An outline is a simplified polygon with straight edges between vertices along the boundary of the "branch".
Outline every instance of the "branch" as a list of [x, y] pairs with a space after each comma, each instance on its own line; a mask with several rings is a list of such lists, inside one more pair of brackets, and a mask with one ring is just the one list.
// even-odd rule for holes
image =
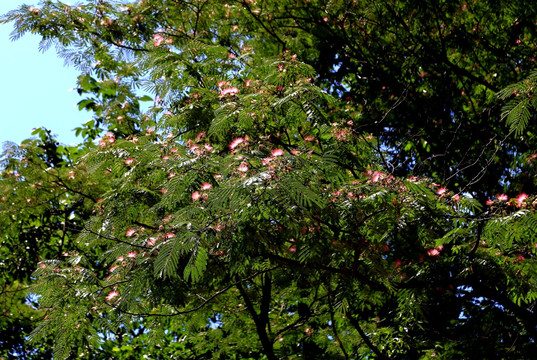
[[250, 280], [262, 274], [270, 272], [278, 268], [280, 266], [276, 266], [269, 269], [257, 272], [244, 279], [238, 280], [230, 284], [222, 289], [217, 291], [211, 296], [206, 299], [199, 305], [191, 309], [183, 311], [179, 311], [171, 314], [147, 313], [135, 313], [124, 310], [119, 310], [118, 306], [109, 305], [116, 310], [118, 310], [123, 313], [133, 316], [146, 317], [152, 316], [153, 317], [157, 316], [160, 317], [171, 317], [191, 313], [199, 310], [220, 295], [226, 292], [233, 287], [239, 285], [243, 282]]
[[341, 269], [325, 265], [319, 264], [313, 264], [301, 263], [298, 261], [280, 256], [278, 255], [270, 253], [266, 255], [272, 260], [280, 264], [285, 265], [291, 267], [300, 268], [321, 270], [326, 271], [330, 273], [339, 274], [351, 277], [357, 279], [363, 283], [371, 287], [372, 289], [380, 291], [386, 291], [385, 287], [378, 283], [375, 283], [368, 279], [364, 276], [358, 273], [353, 274], [352, 270], [344, 268]]
[[378, 358], [382, 360], [386, 360], [390, 359], [389, 357], [385, 355], [374, 345], [361, 328], [357, 320], [353, 317], [347, 312], [346, 315], [347, 319], [350, 321], [351, 325], [353, 325], [358, 332], [360, 336], [365, 343]]

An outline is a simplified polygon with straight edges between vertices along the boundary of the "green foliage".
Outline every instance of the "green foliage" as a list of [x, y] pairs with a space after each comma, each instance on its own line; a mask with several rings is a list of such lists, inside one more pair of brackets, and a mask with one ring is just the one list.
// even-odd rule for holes
[[[36, 350], [24, 350], [28, 357], [49, 356], [50, 348], [41, 345], [53, 340], [54, 358], [117, 358], [252, 359], [305, 358], [309, 359], [416, 358], [532, 358], [536, 346], [537, 320], [532, 310], [537, 300], [535, 254], [535, 137], [532, 130], [534, 74], [526, 75], [532, 63], [535, 9], [522, 2], [472, 2], [274, 1], [189, 1], [145, 0], [134, 3], [92, 1], [76, 6], [45, 0], [39, 8], [23, 6], [0, 19], [15, 24], [14, 39], [28, 31], [43, 35], [42, 49], [54, 45], [66, 62], [78, 68], [79, 109], [91, 112], [94, 118], [75, 130], [84, 140], [78, 148], [60, 145], [45, 128], [34, 130], [35, 139], [6, 146], [2, 160], [0, 215], [4, 297], [21, 284], [30, 288], [37, 310], [26, 305], [19, 290], [8, 307], [18, 314], [16, 326], [25, 332], [2, 347], [9, 356], [26, 335]], [[41, 320], [28, 336], [28, 315]]]

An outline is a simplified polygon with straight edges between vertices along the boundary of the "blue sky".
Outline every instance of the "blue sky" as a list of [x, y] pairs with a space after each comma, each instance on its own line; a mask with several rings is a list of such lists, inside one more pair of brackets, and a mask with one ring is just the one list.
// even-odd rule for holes
[[[0, 79], [2, 83], [0, 90], [0, 144], [6, 141], [12, 141], [18, 143], [31, 136], [32, 128], [43, 126], [51, 130], [60, 142], [67, 144], [78, 141], [72, 129], [92, 118], [89, 112], [80, 112], [74, 105], [81, 100], [76, 91], [68, 91], [76, 85], [76, 79], [79, 74], [73, 67], [65, 67], [62, 59], [57, 57], [54, 48], [42, 53], [38, 51], [39, 36], [28, 34], [16, 41], [12, 42], [9, 37], [14, 27], [10, 24], [1, 24], [0, 30]], [[31, 5], [38, 5], [38, 0], [0, 0], [0, 14], [4, 14], [24, 4]]]

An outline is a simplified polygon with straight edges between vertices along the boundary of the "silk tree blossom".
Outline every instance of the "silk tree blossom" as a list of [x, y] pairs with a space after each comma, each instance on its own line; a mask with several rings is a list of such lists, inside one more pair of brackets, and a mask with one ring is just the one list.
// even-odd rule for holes
[[382, 178], [386, 175], [384, 173], [377, 171], [376, 171], [372, 173], [371, 179], [370, 181], [374, 183], [380, 181], [378, 180]]
[[442, 246], [444, 245], [441, 245], [435, 248], [429, 249], [427, 250], [427, 254], [434, 257], [439, 256], [444, 247]]
[[212, 185], [209, 183], [203, 183], [201, 186], [201, 190], [208, 190], [212, 189]]
[[271, 156], [274, 157], [276, 157], [284, 155], [284, 151], [281, 149], [275, 149], [271, 152]]
[[120, 262], [124, 261], [124, 256], [120, 256], [115, 260], [118, 262]]
[[240, 144], [244, 142], [244, 139], [241, 137], [239, 137], [235, 139], [229, 144], [229, 149], [232, 150], [233, 150]]
[[106, 132], [102, 139], [99, 140], [99, 145], [102, 147], [106, 146], [108, 144], [113, 144], [115, 141], [115, 135], [111, 132]]
[[199, 191], [194, 191], [191, 196], [192, 201], [198, 201], [201, 197], [201, 195]]
[[248, 167], [246, 163], [241, 163], [238, 168], [238, 171], [243, 172], [247, 172], [249, 168]]
[[128, 230], [127, 230], [125, 235], [126, 237], [130, 237], [134, 235], [136, 232], [136, 230], [132, 228]]
[[109, 301], [117, 297], [118, 295], [119, 297], [119, 292], [115, 290], [112, 291], [107, 294], [106, 299]]
[[118, 265], [114, 265], [110, 267], [109, 272], [112, 273], [119, 267]]
[[222, 89], [219, 97], [222, 98], [228, 95], [231, 96], [233, 96], [239, 93], [239, 92], [238, 88], [234, 87], [230, 87]]
[[159, 47], [165, 40], [166, 39], [159, 34], [155, 34], [153, 37], [154, 45], [155, 47]]
[[125, 161], [125, 165], [129, 166], [133, 164], [134, 163], [134, 159], [132, 158], [127, 158]]
[[500, 201], [508, 201], [509, 198], [508, 197], [506, 194], [500, 194], [499, 196], [498, 194], [496, 198]]
[[166, 233], [164, 236], [165, 239], [169, 239], [175, 237], [175, 234], [170, 232], [171, 233]]
[[493, 200], [489, 199], [486, 201], [486, 205], [489, 206], [493, 204], [494, 203]]
[[246, 79], [245, 85], [246, 87], [250, 87], [252, 84], [253, 79], [252, 81], [252, 79], [248, 79], [247, 81]]
[[213, 148], [214, 147], [209, 144], [207, 142], [204, 146], [205, 150], [208, 152], [212, 152]]
[[153, 237], [147, 239], [146, 246], [151, 247], [153, 247], [156, 243], [157, 239]]
[[217, 87], [221, 89], [225, 86], [228, 86], [229, 85], [229, 81], [221, 81], [217, 83]]
[[169, 177], [170, 179], [174, 177], [176, 174], [176, 173], [172, 171], [172, 173], [171, 171], [168, 175], [168, 179]]
[[452, 198], [453, 201], [455, 202], [459, 202], [460, 200], [460, 196], [459, 194], [455, 194]]
[[442, 195], [447, 192], [447, 188], [444, 187], [440, 187], [436, 192], [437, 195]]
[[134, 259], [138, 254], [134, 251], [132, 251], [126, 254], [127, 258]]
[[516, 204], [519, 208], [523, 206], [525, 201], [528, 197], [528, 195], [524, 193], [521, 193], [516, 199]]

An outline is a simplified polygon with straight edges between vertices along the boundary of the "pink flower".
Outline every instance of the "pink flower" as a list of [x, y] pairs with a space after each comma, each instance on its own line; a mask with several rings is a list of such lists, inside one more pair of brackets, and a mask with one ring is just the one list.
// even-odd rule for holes
[[212, 185], [209, 183], [203, 183], [201, 186], [201, 190], [208, 190], [212, 189]]
[[494, 202], [490, 199], [489, 198], [486, 202], [486, 203], [487, 206], [491, 206], [493, 203]]
[[439, 251], [435, 248], [427, 250], [427, 254], [430, 256], [436, 256], [440, 255], [440, 251]]
[[521, 193], [516, 199], [516, 203], [517, 207], [521, 207], [523, 206], [525, 201], [528, 197], [528, 195], [524, 193]]
[[237, 137], [239, 138], [234, 139], [229, 145], [230, 150], [232, 150], [240, 144], [244, 142], [244, 139], [241, 137]]
[[173, 233], [166, 233], [164, 236], [165, 239], [169, 239], [175, 237], [175, 234]]
[[537, 153], [531, 155], [527, 158], [526, 159], [527, 162], [531, 162], [532, 160], [537, 159]]
[[126, 237], [130, 237], [134, 235], [136, 231], [136, 230], [132, 228], [128, 230], [127, 230], [125, 235]]
[[452, 199], [454, 202], [458, 202], [460, 201], [460, 197], [459, 194], [455, 194], [452, 198]]
[[440, 187], [436, 192], [437, 195], [442, 195], [447, 192], [447, 188], [444, 187]]
[[176, 174], [175, 172], [171, 172], [168, 174], [168, 178], [170, 178], [170, 179], [174, 177]]
[[191, 196], [192, 201], [194, 201], [194, 202], [199, 200], [201, 196], [202, 195], [198, 192], [200, 191], [194, 191]]
[[124, 258], [123, 256], [119, 256], [116, 260], [117, 262], [121, 262], [125, 259]]
[[238, 171], [242, 172], [246, 172], [248, 171], [248, 167], [246, 163], [241, 163], [238, 168]]
[[271, 156], [275, 157], [284, 155], [284, 151], [281, 149], [275, 149], [271, 152]]
[[155, 238], [152, 237], [147, 239], [146, 246], [153, 247], [156, 243], [156, 238]]
[[125, 161], [125, 165], [130, 166], [134, 161], [135, 160], [131, 158], [127, 158]]
[[312, 135], [307, 135], [309, 136], [304, 137], [304, 140], [309, 142], [314, 140], [316, 138]]
[[228, 95], [233, 96], [240, 92], [239, 91], [236, 87], [229, 87], [221, 90], [220, 96], [221, 98]]
[[109, 292], [107, 296], [106, 297], [107, 300], [109, 301], [113, 299], [118, 296], [119, 296], [119, 292], [114, 290], [110, 292]]
[[268, 165], [273, 159], [271, 157], [267, 157], [262, 160], [262, 165]]
[[164, 37], [163, 37], [159, 34], [155, 34], [153, 37], [154, 45], [155, 47], [159, 47], [162, 43], [163, 42], [165, 41]]
[[501, 195], [497, 195], [496, 198], [500, 201], [508, 201], [509, 198], [508, 197], [506, 194], [499, 194]]
[[247, 81], [246, 79], [245, 85], [246, 87], [250, 87], [253, 80], [252, 79], [248, 79]]
[[401, 260], [398, 259], [394, 261], [394, 267], [397, 268], [403, 265], [405, 263]]
[[134, 259], [137, 255], [137, 253], [133, 251], [130, 252], [126, 254], [128, 255], [125, 255], [129, 258]]
[[376, 171], [372, 173], [371, 182], [378, 182], [379, 179], [384, 176], [384, 173], [377, 171]]
[[109, 272], [111, 273], [115, 271], [118, 267], [118, 265], [114, 265], [110, 267]]
[[204, 146], [205, 150], [209, 152], [212, 152], [213, 148], [214, 147], [209, 144], [207, 142]]
[[227, 81], [221, 81], [217, 83], [217, 87], [219, 88], [223, 88], [225, 86], [229, 85], [229, 82]]

